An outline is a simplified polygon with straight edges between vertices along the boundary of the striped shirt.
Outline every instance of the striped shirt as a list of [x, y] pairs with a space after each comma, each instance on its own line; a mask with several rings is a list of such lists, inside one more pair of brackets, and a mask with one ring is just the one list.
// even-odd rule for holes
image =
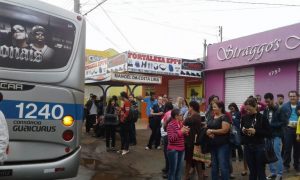
[[166, 149], [171, 150], [184, 151], [185, 147], [184, 146], [184, 136], [180, 129], [183, 127], [183, 123], [178, 121], [174, 119], [168, 124], [167, 128], [168, 140], [168, 148]]

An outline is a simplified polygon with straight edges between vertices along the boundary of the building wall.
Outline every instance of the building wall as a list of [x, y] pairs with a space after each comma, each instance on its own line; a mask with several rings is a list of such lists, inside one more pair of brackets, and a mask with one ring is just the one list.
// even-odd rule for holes
[[255, 69], [255, 94], [259, 94], [263, 97], [265, 93], [270, 92], [274, 94], [276, 100], [276, 95], [280, 93], [287, 97], [289, 91], [292, 90], [297, 90], [298, 68], [298, 61], [289, 61], [287, 62], [269, 63], [264, 65], [256, 66]]
[[224, 101], [224, 96], [225, 88], [224, 90], [225, 84], [224, 71], [220, 70], [218, 71], [213, 71], [205, 72], [205, 78], [204, 76], [205, 86], [205, 96], [207, 101], [210, 95], [215, 95], [219, 96], [220, 100]]

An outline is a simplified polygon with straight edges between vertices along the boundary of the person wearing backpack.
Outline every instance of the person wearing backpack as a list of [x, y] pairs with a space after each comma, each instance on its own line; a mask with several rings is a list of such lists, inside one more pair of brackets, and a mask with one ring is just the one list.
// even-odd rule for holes
[[283, 160], [281, 154], [282, 141], [283, 133], [283, 127], [284, 127], [286, 123], [284, 119], [280, 118], [280, 111], [279, 107], [275, 105], [274, 100], [274, 95], [271, 93], [266, 93], [264, 96], [265, 102], [267, 106], [267, 108], [265, 109], [263, 114], [265, 118], [269, 121], [272, 132], [272, 140], [274, 144], [274, 150], [276, 154], [278, 161], [274, 163], [269, 164], [270, 173], [272, 173], [266, 178], [268, 179], [282, 180], [283, 170]]
[[137, 103], [135, 102], [134, 97], [133, 95], [129, 95], [129, 100], [131, 104], [129, 114], [129, 118], [128, 116], [130, 123], [129, 121], [130, 125], [130, 129], [129, 134], [130, 145], [134, 146], [135, 145], [137, 144], [136, 135], [136, 130], [135, 123], [137, 122], [139, 114], [138, 107]]
[[123, 103], [123, 107], [121, 108], [120, 115], [120, 126], [121, 144], [121, 149], [120, 153], [123, 155], [127, 155], [125, 154], [129, 153], [129, 134], [130, 128], [129, 113], [131, 104], [129, 100], [128, 96], [126, 92], [122, 92], [120, 93]]

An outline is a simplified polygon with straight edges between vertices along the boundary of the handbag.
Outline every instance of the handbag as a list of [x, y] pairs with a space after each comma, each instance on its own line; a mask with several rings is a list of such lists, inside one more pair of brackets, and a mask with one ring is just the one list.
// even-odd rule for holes
[[119, 118], [117, 114], [108, 114], [108, 113], [104, 115], [104, 125], [118, 125], [119, 123]]
[[[200, 162], [206, 163], [210, 164], [211, 162], [211, 157], [210, 153], [203, 153], [202, 150], [201, 145], [194, 145], [193, 152], [193, 160]], [[195, 135], [195, 143], [197, 140], [197, 135]]]
[[241, 136], [240, 131], [235, 127], [237, 126], [231, 125], [230, 132], [230, 143], [236, 146], [240, 146], [241, 144]]
[[264, 156], [266, 165], [267, 164], [273, 163], [278, 161], [278, 159], [275, 153], [274, 149], [273, 140], [269, 138], [266, 138], [265, 141], [265, 149]]

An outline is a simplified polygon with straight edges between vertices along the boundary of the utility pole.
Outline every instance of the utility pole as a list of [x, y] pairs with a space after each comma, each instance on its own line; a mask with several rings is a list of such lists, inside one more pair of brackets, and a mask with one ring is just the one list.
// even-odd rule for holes
[[74, 0], [74, 12], [81, 14], [80, 13], [80, 0]]
[[219, 26], [219, 30], [220, 42], [222, 42], [223, 38], [223, 33], [222, 26]]
[[206, 61], [207, 51], [207, 42], [205, 38], [204, 40], [203, 46], [204, 48], [203, 53], [203, 57], [204, 61]]

